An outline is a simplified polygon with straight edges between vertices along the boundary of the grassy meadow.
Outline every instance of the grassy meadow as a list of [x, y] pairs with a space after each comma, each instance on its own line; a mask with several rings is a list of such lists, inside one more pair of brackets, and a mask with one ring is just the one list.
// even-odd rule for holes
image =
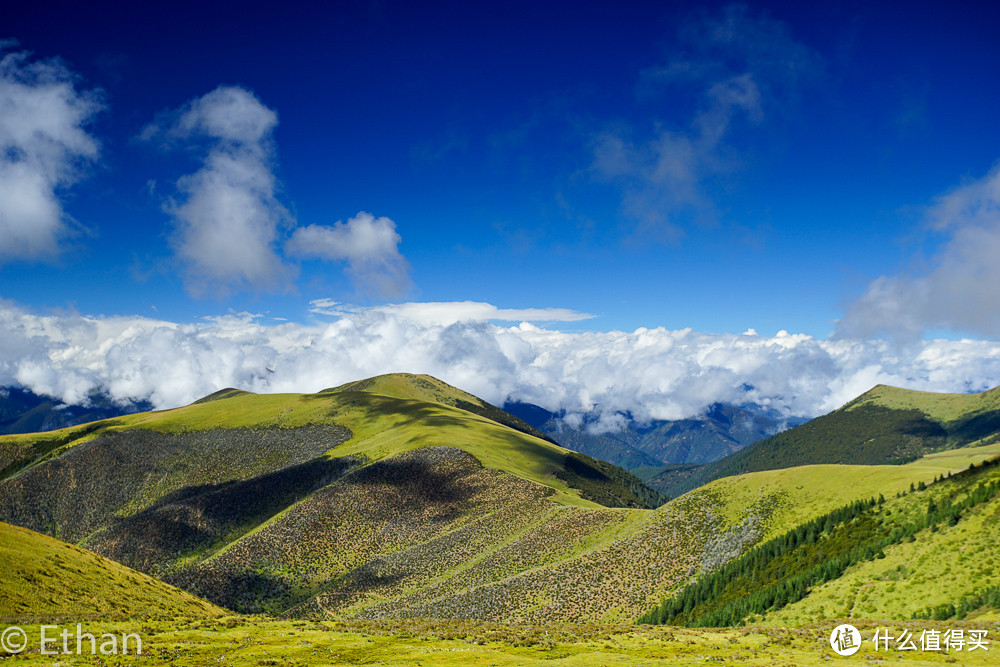
[[[29, 650], [3, 659], [4, 664], [195, 667], [217, 664], [235, 667], [338, 665], [463, 666], [586, 667], [605, 665], [638, 666], [728, 664], [771, 666], [827, 665], [836, 660], [849, 660], [859, 664], [904, 664], [910, 666], [957, 664], [995, 666], [997, 651], [919, 652], [876, 651], [868, 640], [854, 657], [842, 658], [833, 653], [827, 637], [839, 620], [800, 628], [755, 627], [715, 630], [644, 626], [549, 624], [542, 626], [423, 620], [384, 623], [282, 621], [253, 617], [230, 617], [217, 620], [189, 620], [86, 624], [84, 630], [93, 633], [139, 633], [143, 643], [143, 656], [41, 656], [38, 652], [39, 626], [27, 626]], [[941, 624], [932, 620], [900, 623], [855, 622], [866, 641], [879, 628], [889, 628], [896, 636], [905, 629], [917, 635], [924, 629], [986, 629], [991, 637], [1000, 636], [1000, 623], [983, 621]]]

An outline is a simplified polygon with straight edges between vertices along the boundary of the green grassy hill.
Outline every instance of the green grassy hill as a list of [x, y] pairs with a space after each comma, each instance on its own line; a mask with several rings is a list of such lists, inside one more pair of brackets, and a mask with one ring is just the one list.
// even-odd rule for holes
[[473, 395], [430, 376], [398, 373], [379, 376], [324, 390], [320, 393], [364, 392], [391, 396], [397, 398], [436, 403], [458, 408], [478, 415], [540, 439], [555, 443], [546, 434], [530, 425], [521, 419]]
[[511, 421], [476, 404], [466, 394], [425, 376], [395, 375], [312, 394], [258, 395], [226, 389], [184, 408], [126, 416], [52, 433], [0, 438], [0, 518], [73, 542], [238, 612], [260, 612], [317, 619], [429, 617], [535, 623], [560, 621], [629, 622], [698, 576], [707, 576], [760, 544], [849, 503], [880, 494], [890, 497], [1000, 454], [1000, 443], [938, 452], [901, 465], [819, 465], [756, 472], [720, 479], [653, 510], [658, 498], [624, 471], [566, 450], [505, 423]]
[[[375, 559], [322, 591], [296, 612], [320, 617], [348, 615], [366, 618], [425, 616], [542, 622], [578, 620], [620, 622], [634, 619], [662, 594], [678, 588], [693, 575], [713, 570], [757, 544], [842, 505], [880, 492], [894, 493], [1000, 455], [1000, 444], [988, 447], [936, 454], [902, 466], [816, 466], [809, 470], [762, 472], [721, 480], [664, 505], [656, 511], [560, 508], [542, 498], [522, 498], [436, 540]], [[504, 500], [516, 496], [512, 488], [502, 494]]]
[[[773, 531], [770, 539], [690, 584], [643, 616], [645, 622], [702, 626], [721, 626], [766, 621], [784, 626], [839, 618], [900, 619], [918, 616], [940, 620], [1000, 608], [1000, 544], [996, 518], [1000, 508], [1000, 446], [978, 448], [990, 457], [963, 470], [940, 473], [887, 497], [882, 493], [867, 500], [854, 500], [824, 513], [798, 514], [799, 524], [789, 530]], [[793, 524], [786, 515], [783, 528]], [[818, 492], [827, 501], [833, 494]]]
[[755, 443], [727, 457], [694, 470], [668, 471], [656, 477], [647, 477], [648, 482], [663, 493], [678, 495], [718, 478], [750, 472], [816, 464], [898, 464], [917, 459], [925, 454], [977, 444], [987, 444], [1000, 438], [1000, 388], [977, 394], [938, 394], [914, 391], [879, 385], [839, 409], [794, 428]]
[[797, 525], [861, 498], [877, 497], [880, 493], [887, 497], [907, 490], [911, 484], [930, 483], [937, 477], [957, 473], [1000, 455], [1000, 443], [978, 447], [970, 447], [931, 454], [904, 465], [812, 465], [750, 473], [716, 480], [696, 490], [694, 494], [710, 493], [719, 499], [715, 509], [732, 524], [744, 518], [748, 508], [763, 504], [771, 507], [769, 523], [761, 538], [768, 539], [793, 528]]
[[[412, 548], [439, 550], [435, 539], [458, 540], [460, 530], [483, 533], [475, 544], [483, 550], [563, 508], [653, 507], [663, 500], [628, 473], [510, 427], [519, 425], [477, 399], [428, 377], [387, 376], [310, 395], [258, 395], [226, 389], [185, 408], [132, 415], [66, 430], [0, 439], [0, 461], [7, 475], [0, 483], [0, 518], [91, 548], [130, 567], [185, 585], [220, 604], [247, 611], [281, 611], [298, 604], [353, 571]], [[431, 559], [430, 570], [447, 566]], [[357, 515], [359, 505], [371, 511]]]
[[0, 522], [0, 620], [6, 623], [53, 621], [66, 618], [76, 620], [99, 619], [103, 620], [177, 617], [208, 618], [221, 616], [225, 611], [172, 586], [78, 547], [20, 527]]
[[[472, 454], [486, 465], [552, 487], [559, 502], [589, 506], [599, 504], [644, 507], [661, 500], [631, 476], [502, 423], [516, 423], [512, 416], [478, 414], [502, 412], [464, 393], [430, 377], [399, 374], [371, 379], [373, 391], [359, 391], [349, 385], [315, 394], [283, 394], [259, 395], [227, 389], [186, 407], [127, 416], [47, 433], [0, 437], [0, 474], [8, 479], [22, 468], [49, 464], [98, 439], [101, 452], [109, 449], [108, 440], [119, 439], [111, 449], [138, 450], [161, 458], [163, 443], [184, 435], [195, 440], [171, 445], [177, 452], [155, 474], [163, 476], [152, 490], [145, 489], [133, 503], [139, 509], [183, 485], [240, 481], [320, 457], [328, 459], [363, 456], [368, 462], [428, 445], [452, 444]], [[295, 440], [293, 450], [271, 438]], [[474, 412], [447, 402], [471, 404]], [[428, 401], [432, 392], [445, 403]], [[156, 446], [144, 443], [147, 438], [158, 438]], [[232, 468], [232, 472], [221, 471], [221, 465]], [[643, 501], [635, 493], [648, 495]], [[242, 453], [233, 460], [235, 449]]]

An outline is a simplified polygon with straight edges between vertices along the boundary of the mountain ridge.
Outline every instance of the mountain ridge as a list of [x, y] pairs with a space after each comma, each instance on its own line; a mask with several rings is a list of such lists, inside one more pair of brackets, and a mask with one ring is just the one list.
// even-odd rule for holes
[[669, 495], [678, 495], [718, 478], [742, 473], [822, 463], [861, 463], [868, 464], [903, 463], [934, 452], [1000, 439], [1000, 387], [976, 394], [937, 394], [878, 385], [838, 409], [796, 427], [757, 442], [720, 460], [706, 464], [695, 470], [685, 470], [683, 480], [673, 473], [658, 479], [646, 477], [657, 489]]

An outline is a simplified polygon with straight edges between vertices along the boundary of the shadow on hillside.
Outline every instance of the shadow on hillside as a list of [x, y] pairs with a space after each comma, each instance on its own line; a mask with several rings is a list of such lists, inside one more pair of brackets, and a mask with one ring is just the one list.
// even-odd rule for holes
[[174, 576], [164, 577], [165, 581], [220, 606], [241, 614], [280, 613], [293, 602], [293, 592], [288, 580], [279, 576], [251, 571], [228, 572], [222, 571], [202, 572], [189, 570]]
[[368, 486], [387, 485], [395, 492], [411, 499], [414, 504], [454, 508], [448, 515], [458, 512], [460, 506], [466, 504], [477, 491], [476, 485], [465, 483], [465, 477], [482, 467], [472, 456], [461, 451], [443, 447], [428, 447], [379, 461], [352, 474], [344, 482]]
[[323, 607], [328, 609], [345, 606], [349, 604], [368, 593], [391, 588], [405, 579], [408, 573], [398, 572], [383, 574], [377, 573], [373, 564], [365, 564], [345, 574], [319, 595], [324, 601]]
[[177, 557], [201, 552], [231, 541], [317, 490], [335, 481], [359, 463], [359, 459], [352, 458], [318, 459], [290, 467], [244, 481], [186, 487], [162, 498], [150, 507], [131, 517], [114, 519], [113, 523], [96, 536], [91, 545], [106, 555], [136, 569], [151, 571]]
[[[72, 447], [13, 476], [0, 482], [0, 519], [72, 542], [78, 542], [112, 525], [117, 517], [127, 516], [154, 503], [161, 506], [164, 501], [159, 495], [197, 483], [215, 483], [214, 491], [254, 475], [261, 476], [311, 462], [352, 435], [346, 428], [328, 425], [315, 425], [287, 429], [274, 427], [215, 429], [182, 433], [164, 433], [143, 429], [100, 434], [94, 439]], [[214, 487], [200, 487], [196, 493], [210, 492]]]
[[1000, 432], [1000, 410], [978, 414], [963, 420], [951, 431], [951, 435], [958, 436], [963, 441], [967, 443], [975, 441]]

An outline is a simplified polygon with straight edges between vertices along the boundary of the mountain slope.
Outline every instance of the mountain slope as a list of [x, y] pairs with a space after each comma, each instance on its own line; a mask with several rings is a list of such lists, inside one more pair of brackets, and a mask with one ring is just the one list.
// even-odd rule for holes
[[[477, 520], [425, 543], [378, 556], [322, 590], [295, 612], [314, 616], [347, 615], [365, 618], [425, 616], [544, 622], [555, 620], [628, 621], [649, 607], [643, 603], [675, 589], [696, 573], [713, 570], [756, 544], [850, 501], [882, 492], [895, 493], [1000, 454], [1000, 445], [977, 450], [963, 450], [898, 466], [820, 466], [800, 477], [789, 471], [755, 473], [723, 480], [670, 502], [655, 511], [560, 508], [543, 499], [517, 496], [512, 488], [500, 496], [505, 500], [492, 511], [476, 511]], [[819, 486], [814, 480], [838, 480]]]
[[645, 622], [708, 626], [735, 625], [769, 616], [769, 621], [782, 624], [824, 621], [833, 618], [909, 618], [915, 615], [945, 619], [964, 606], [966, 612], [1000, 601], [1000, 575], [995, 565], [1000, 556], [995, 517], [1000, 508], [1000, 456], [993, 456], [979, 465], [920, 484], [885, 500], [884, 496], [854, 502], [798, 526], [705, 575], [643, 616]]
[[[348, 387], [309, 395], [289, 394], [258, 395], [238, 392], [178, 409], [132, 415], [48, 433], [0, 437], [0, 467], [7, 477], [20, 469], [61, 457], [99, 437], [101, 449], [108, 449], [107, 438], [127, 432], [132, 439], [149, 438], [151, 432], [173, 437], [201, 433], [208, 439], [216, 429], [236, 429], [244, 455], [236, 459], [237, 469], [233, 474], [200, 476], [196, 470], [226, 464], [230, 455], [220, 449], [206, 461], [186, 460], [179, 452], [171, 462], [168, 477], [184, 480], [192, 473], [198, 485], [211, 478], [217, 483], [247, 478], [317, 457], [336, 458], [363, 456], [368, 462], [434, 443], [456, 444], [489, 465], [553, 488], [558, 501], [586, 505], [595, 502], [646, 504], [622, 486], [622, 480], [642, 493], [648, 493], [638, 481], [614, 472], [621, 479], [609, 480], [609, 468], [570, 452], [550, 442], [513, 429], [493, 419], [445, 404], [407, 398], [415, 392], [411, 380], [423, 384], [424, 377], [402, 375], [378, 388], [385, 393], [352, 390]], [[288, 452], [267, 440], [290, 430], [306, 427], [329, 430], [325, 435], [306, 433], [295, 451]], [[142, 498], [142, 506], [176, 488], [169, 483], [158, 483], [151, 496]], [[576, 484], [582, 478], [588, 479], [591, 495], [602, 494], [606, 497], [591, 502]], [[180, 452], [199, 450], [202, 445], [177, 445]], [[139, 442], [125, 447], [147, 447]], [[605, 491], [594, 491], [595, 481]], [[458, 397], [469, 395], [453, 390]], [[341, 447], [346, 435], [350, 441]]]
[[0, 516], [59, 535], [237, 611], [319, 618], [447, 617], [516, 621], [630, 621], [699, 574], [713, 571], [761, 542], [858, 498], [898, 492], [1000, 453], [1000, 445], [942, 452], [902, 465], [859, 466], [831, 465], [758, 472], [719, 480], [653, 510], [642, 509], [644, 493], [622, 472], [467, 410], [419, 398], [429, 389], [409, 375], [378, 379], [379, 394], [348, 387], [312, 395], [257, 395], [226, 390], [185, 408], [123, 417], [57, 433], [0, 438], [0, 459], [12, 472], [0, 482]]
[[224, 610], [169, 585], [78, 547], [26, 529], [0, 522], [0, 621], [21, 623], [70, 617], [75, 620], [98, 619], [104, 620], [121, 619], [191, 617], [210, 617], [224, 615]]
[[362, 392], [391, 396], [396, 398], [443, 404], [470, 412], [540, 439], [555, 443], [547, 435], [513, 414], [500, 409], [473, 395], [430, 376], [400, 373], [377, 376], [321, 391], [321, 394], [329, 393]]
[[994, 441], [1000, 437], [1000, 388], [977, 394], [964, 395], [918, 392], [879, 385], [835, 411], [756, 443], [725, 458], [706, 465], [682, 478], [672, 475], [650, 482], [663, 493], [679, 494], [718, 478], [748, 472], [815, 464], [896, 464], [916, 459], [928, 453]]
[[[258, 395], [227, 390], [184, 408], [124, 417], [57, 432], [0, 438], [0, 460], [8, 475], [0, 484], [0, 518], [80, 544], [140, 570], [209, 591], [198, 574], [202, 565], [234, 552], [241, 541], [253, 544], [318, 511], [325, 517], [349, 515], [354, 506], [426, 508], [409, 528], [387, 509], [353, 523], [350, 530], [367, 536], [374, 546], [343, 540], [350, 557], [344, 562], [325, 560], [333, 578], [365, 563], [366, 557], [425, 543], [527, 495], [545, 501], [545, 507], [654, 506], [663, 500], [625, 472], [504, 425], [504, 418], [489, 418], [458, 407], [408, 398], [447, 389], [447, 385], [415, 376], [380, 377], [370, 387], [384, 393], [356, 391], [357, 386], [309, 395]], [[269, 585], [267, 559], [252, 559], [250, 568], [228, 567], [229, 577], [212, 599], [223, 604], [279, 611], [329, 581], [306, 583], [308, 573], [283, 560], [280, 568], [296, 572], [292, 579]], [[296, 548], [319, 555], [326, 547], [323, 530], [294, 531]], [[253, 601], [239, 601], [251, 590]], [[468, 395], [453, 390], [461, 402]], [[346, 506], [337, 499], [353, 498]], [[454, 455], [434, 455], [447, 449]], [[304, 562], [320, 562], [311, 555]]]

